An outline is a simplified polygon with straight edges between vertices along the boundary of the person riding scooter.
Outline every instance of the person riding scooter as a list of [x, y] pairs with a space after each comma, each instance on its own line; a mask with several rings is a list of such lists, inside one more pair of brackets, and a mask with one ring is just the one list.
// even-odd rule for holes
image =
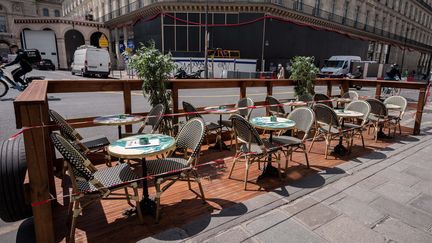
[[[388, 80], [401, 80], [401, 74], [400, 72], [397, 64], [392, 64], [389, 71], [386, 72], [386, 77], [383, 79]], [[396, 79], [397, 78], [399, 79]]]
[[15, 46], [11, 48], [11, 52], [17, 55], [14, 61], [11, 62], [0, 66], [1, 68], [11, 66], [19, 63], [20, 67], [13, 70], [11, 73], [15, 82], [19, 83], [24, 87], [28, 85], [28, 83], [24, 81], [21, 77], [28, 73], [32, 71], [31, 63], [27, 55], [24, 50], [20, 49], [19, 50], [17, 46]]

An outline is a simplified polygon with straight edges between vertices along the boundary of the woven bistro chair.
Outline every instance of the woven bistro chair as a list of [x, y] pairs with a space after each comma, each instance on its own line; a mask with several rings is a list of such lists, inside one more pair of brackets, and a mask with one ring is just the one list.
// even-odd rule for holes
[[359, 96], [357, 92], [353, 91], [349, 91], [345, 93], [344, 93], [341, 98], [347, 98], [353, 100], [351, 101], [358, 100]]
[[282, 103], [279, 100], [272, 96], [267, 96], [265, 101], [267, 106], [268, 105], [269, 105], [268, 110], [270, 114], [278, 117], [282, 117], [286, 118], [287, 117], [289, 113], [285, 111], [285, 110]]
[[148, 126], [152, 127], [148, 133], [152, 134], [156, 132], [158, 132], [159, 127], [161, 123], [166, 109], [164, 105], [163, 104], [159, 104], [155, 106], [154, 106], [147, 115], [141, 126], [137, 132], [138, 133], [124, 133], [123, 132], [122, 137], [126, 137], [139, 134], [143, 134], [146, 127]]
[[397, 126], [399, 130], [399, 134], [401, 134], [401, 125], [400, 123], [405, 113], [407, 106], [407, 99], [401, 96], [393, 96], [384, 100], [384, 102], [383, 102], [385, 105], [390, 104], [397, 105], [401, 107], [399, 110], [395, 111], [398, 114], [393, 114], [394, 112], [389, 111], [389, 118], [391, 119], [390, 122], [394, 123], [393, 125], [394, 129], [393, 133], [395, 136], [396, 128]]
[[[176, 138], [176, 150], [191, 151], [191, 154], [188, 159], [171, 157], [172, 153], [166, 158], [151, 160], [146, 161], [147, 167], [148, 175], [154, 176], [156, 193], [155, 202], [156, 200], [156, 222], [158, 222], [160, 217], [160, 198], [163, 192], [164, 192], [176, 182], [180, 180], [189, 182], [188, 183], [189, 190], [193, 192], [205, 202], [205, 197], [199, 175], [196, 169], [197, 160], [205, 134], [205, 126], [204, 121], [200, 118], [192, 118], [182, 127]], [[194, 191], [191, 186], [191, 180], [197, 183], [199, 187], [200, 193]]]
[[325, 156], [326, 160], [328, 156], [328, 151], [330, 147], [332, 139], [337, 138], [343, 137], [346, 141], [349, 149], [350, 148], [351, 134], [351, 129], [345, 129], [340, 125], [339, 120], [334, 110], [326, 105], [322, 104], [316, 104], [312, 107], [315, 113], [316, 123], [316, 131], [310, 146], [309, 151], [310, 152], [317, 138], [323, 137], [326, 143]]
[[363, 133], [369, 121], [369, 115], [371, 110], [371, 106], [365, 101], [360, 100], [356, 100], [351, 102], [346, 106], [345, 110], [359, 112], [363, 114], [363, 117], [355, 119], [357, 120], [361, 120], [361, 124], [349, 123], [345, 122], [344, 126], [347, 128], [352, 129], [353, 133], [351, 139], [351, 145], [353, 144], [353, 140], [356, 135], [359, 135], [361, 138], [363, 148], [365, 148]]
[[333, 108], [333, 104], [329, 96], [326, 95], [321, 93], [316, 93], [313, 97], [313, 102], [314, 100], [315, 104], [322, 104], [326, 105], [331, 108]]
[[388, 111], [384, 103], [377, 99], [368, 99], [365, 101], [369, 104], [371, 108], [370, 113], [368, 118], [370, 124], [369, 129], [371, 125], [372, 126], [374, 130], [374, 137], [376, 143], [378, 138], [378, 133], [381, 126], [383, 127], [383, 130], [387, 125], [387, 127], [391, 126], [390, 119], [388, 116]]
[[242, 158], [244, 159], [246, 168], [245, 169], [244, 188], [246, 191], [247, 187], [248, 177], [250, 165], [254, 163], [267, 163], [271, 157], [271, 162], [274, 162], [278, 164], [278, 169], [279, 177], [282, 178], [280, 171], [280, 154], [279, 152], [280, 148], [275, 145], [270, 143], [267, 139], [261, 139], [258, 133], [254, 127], [244, 118], [237, 114], [233, 114], [231, 118], [236, 139], [236, 153], [234, 157], [232, 166], [229, 174], [229, 178], [231, 178], [234, 168], [237, 162]]
[[[249, 107], [254, 106], [254, 102], [251, 98], [247, 98], [247, 97], [239, 100], [235, 106], [235, 108], [239, 108], [239, 111], [238, 109], [237, 114], [241, 115], [243, 117], [247, 120], [249, 120], [252, 112], [253, 110], [250, 108], [246, 108]], [[222, 120], [221, 126], [226, 127], [231, 134], [231, 145], [232, 147], [232, 142], [234, 138], [234, 132], [232, 128], [232, 120], [228, 119], [230, 120]]]
[[302, 150], [305, 156], [307, 168], [310, 168], [309, 163], [308, 156], [306, 148], [305, 141], [312, 127], [315, 122], [315, 115], [314, 111], [310, 108], [306, 107], [299, 107], [294, 110], [289, 114], [287, 118], [294, 121], [296, 130], [304, 132], [304, 136], [300, 139], [296, 137], [292, 136], [277, 136], [273, 137], [274, 144], [279, 144], [283, 147], [282, 151], [283, 151], [285, 155], [287, 160], [286, 159], [285, 172], [286, 172], [288, 168], [288, 160], [292, 158], [292, 152], [298, 149]]
[[[203, 117], [199, 114], [197, 109], [191, 104], [187, 102], [183, 101], [182, 103], [184, 111], [189, 114], [186, 115], [186, 121], [188, 121], [194, 118], [199, 118], [205, 121]], [[218, 124], [211, 122], [205, 122], [206, 134], [207, 135], [212, 133], [217, 134], [218, 130], [222, 127]], [[209, 143], [208, 136], [205, 136], [206, 138], [207, 145], [209, 145]]]
[[51, 118], [58, 126], [61, 134], [72, 142], [79, 148], [83, 151], [84, 154], [88, 154], [101, 152], [105, 154], [105, 159], [107, 166], [112, 166], [111, 160], [110, 156], [106, 154], [106, 148], [110, 143], [108, 139], [104, 136], [93, 137], [87, 138], [83, 138], [60, 114], [53, 110], [49, 110], [49, 115]]
[[[138, 177], [127, 163], [121, 164], [112, 167], [108, 167], [98, 170], [83, 153], [76, 149], [77, 148], [61, 135], [57, 133], [51, 133], [51, 139], [54, 145], [63, 157], [67, 164], [68, 169], [68, 173], [71, 179], [72, 185], [72, 191], [70, 195], [70, 200], [68, 213], [70, 218], [70, 225], [69, 242], [74, 242], [74, 238], [77, 218], [81, 213], [84, 208], [95, 202], [102, 200], [126, 200], [128, 204], [137, 208], [137, 214], [141, 224], [143, 220], [139, 202], [138, 189]], [[129, 194], [128, 188], [133, 189], [133, 194]], [[135, 205], [131, 204], [131, 200], [135, 200]], [[121, 190], [125, 192], [116, 192]]]

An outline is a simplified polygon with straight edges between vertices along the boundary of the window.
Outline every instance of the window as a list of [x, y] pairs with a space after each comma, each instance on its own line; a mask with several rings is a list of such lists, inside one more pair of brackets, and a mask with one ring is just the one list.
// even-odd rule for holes
[[346, 21], [347, 16], [348, 14], [349, 2], [350, 1], [346, 0], [344, 6], [343, 21], [344, 24]]
[[354, 24], [356, 28], [359, 19], [360, 9], [360, 5], [357, 5], [355, 12], [355, 23]]
[[60, 11], [59, 10], [55, 10], [54, 13], [55, 18], [56, 17], [60, 17]]
[[43, 8], [43, 16], [48, 17], [49, 17], [49, 10], [47, 8]]
[[315, 5], [314, 12], [316, 16], [319, 16], [320, 14], [321, 2], [320, 0], [316, 0]]
[[6, 16], [2, 15], [0, 15], [0, 33], [5, 32], [7, 32], [6, 25]]

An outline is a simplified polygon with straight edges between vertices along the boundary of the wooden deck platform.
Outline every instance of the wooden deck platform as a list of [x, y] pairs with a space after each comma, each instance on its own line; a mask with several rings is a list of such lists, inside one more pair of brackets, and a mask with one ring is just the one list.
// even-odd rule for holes
[[[247, 191], [243, 190], [244, 165], [239, 163], [233, 173], [233, 179], [228, 179], [228, 172], [231, 167], [234, 151], [227, 151], [221, 152], [209, 150], [204, 146], [200, 162], [205, 162], [223, 158], [226, 166], [208, 165], [199, 168], [207, 200], [206, 205], [192, 193], [188, 189], [186, 182], [178, 182], [166, 192], [162, 196], [161, 202], [163, 206], [161, 213], [161, 220], [157, 225], [151, 216], [144, 216], [145, 223], [140, 225], [136, 216], [126, 218], [122, 216], [122, 211], [130, 206], [124, 201], [105, 201], [89, 206], [78, 219], [76, 234], [76, 242], [134, 242], [170, 228], [182, 225], [198, 217], [218, 211], [259, 195], [281, 186], [289, 184], [306, 176], [338, 165], [346, 161], [372, 153], [379, 157], [379, 151], [386, 148], [390, 144], [407, 138], [413, 130], [404, 128], [403, 135], [397, 135], [396, 140], [380, 140], [376, 144], [371, 136], [365, 132], [365, 139], [366, 149], [362, 148], [360, 139], [355, 139], [353, 149], [350, 155], [339, 158], [332, 156], [324, 159], [324, 142], [317, 142], [309, 155], [311, 169], [307, 169], [303, 154], [299, 152], [294, 153], [293, 162], [289, 162], [289, 172], [286, 180], [280, 181], [277, 177], [263, 180], [258, 183], [249, 183]], [[56, 241], [64, 241], [68, 231], [66, 223], [67, 202], [60, 200], [58, 205], [54, 210]], [[62, 190], [61, 180], [56, 178], [57, 191], [68, 195], [69, 186], [67, 177]], [[256, 164], [251, 167], [249, 179], [253, 182], [261, 172]], [[154, 193], [154, 189], [150, 187], [150, 195]], [[203, 230], [207, 225], [202, 225]], [[336, 139], [333, 144], [337, 144]]]

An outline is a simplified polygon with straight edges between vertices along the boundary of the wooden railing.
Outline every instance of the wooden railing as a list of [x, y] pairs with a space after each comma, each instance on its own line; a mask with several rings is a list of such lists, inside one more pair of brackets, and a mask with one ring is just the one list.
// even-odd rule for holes
[[[42, 202], [52, 195], [56, 195], [56, 189], [54, 183], [53, 163], [55, 159], [54, 149], [48, 138], [52, 128], [45, 126], [50, 123], [48, 113], [49, 106], [47, 97], [48, 93], [100, 92], [118, 91], [123, 93], [123, 113], [132, 113], [132, 91], [141, 89], [141, 81], [137, 80], [93, 80], [44, 80], [34, 81], [14, 102], [16, 122], [17, 128], [28, 127], [35, 127], [31, 129], [27, 129], [23, 132], [27, 159], [31, 198], [32, 202]], [[285, 86], [294, 86], [296, 82], [291, 80], [249, 79], [245, 80], [233, 79], [196, 79], [194, 80], [171, 80], [168, 87], [172, 90], [173, 108], [174, 113], [181, 112], [179, 105], [179, 90], [184, 89], [239, 88], [239, 98], [247, 97], [247, 87], [266, 87], [267, 95], [272, 95], [274, 87]], [[372, 80], [329, 79], [315, 79], [315, 86], [327, 86], [327, 95], [332, 97], [332, 86], [341, 86], [341, 94], [347, 92], [351, 85], [360, 85], [364, 87], [376, 87], [375, 97], [380, 97], [382, 87], [389, 87], [418, 90], [418, 98], [415, 122], [413, 133], [419, 134], [427, 87], [426, 83]], [[51, 205], [47, 203], [33, 206], [33, 211], [37, 242], [53, 242], [54, 238]], [[83, 122], [75, 127], [85, 127], [96, 126], [91, 122], [94, 117], [68, 119], [70, 123]], [[126, 131], [131, 132], [132, 126], [127, 126]], [[258, 101], [257, 104], [264, 104], [264, 101]], [[137, 115], [146, 113], [133, 113]]]

